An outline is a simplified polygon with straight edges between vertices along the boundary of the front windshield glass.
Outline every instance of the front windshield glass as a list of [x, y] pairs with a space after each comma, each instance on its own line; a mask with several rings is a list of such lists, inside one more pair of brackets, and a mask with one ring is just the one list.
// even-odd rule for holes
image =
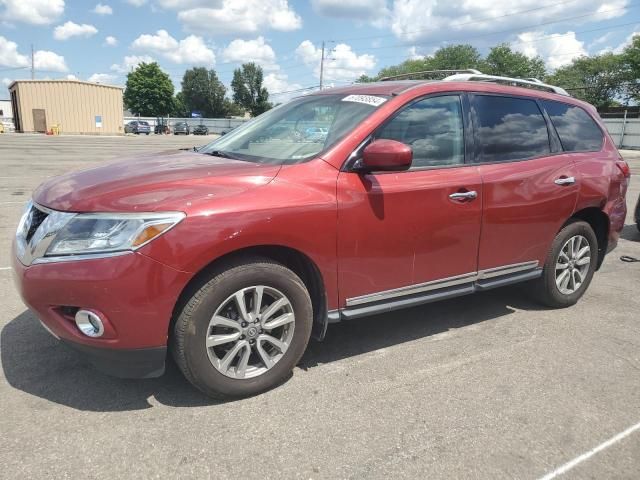
[[313, 157], [332, 146], [387, 100], [385, 96], [355, 95], [313, 95], [299, 98], [268, 111], [199, 149], [200, 153], [216, 155], [259, 163], [284, 164], [300, 163]]

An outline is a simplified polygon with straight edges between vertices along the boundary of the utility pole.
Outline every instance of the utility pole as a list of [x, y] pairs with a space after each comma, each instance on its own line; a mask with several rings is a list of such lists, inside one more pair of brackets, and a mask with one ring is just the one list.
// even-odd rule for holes
[[31, 46], [31, 78], [32, 80], [35, 78], [34, 59], [34, 47], [32, 43]]
[[323, 40], [322, 44], [321, 55], [320, 72], [320, 76], [319, 89], [322, 90], [323, 88], [323, 73], [324, 65], [325, 47], [325, 43]]

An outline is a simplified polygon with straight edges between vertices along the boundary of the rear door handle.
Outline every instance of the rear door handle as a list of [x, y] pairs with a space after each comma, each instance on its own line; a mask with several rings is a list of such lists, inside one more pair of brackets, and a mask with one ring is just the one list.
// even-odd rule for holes
[[575, 177], [571, 176], [573, 177], [562, 177], [555, 180], [554, 183], [561, 186], [570, 185], [574, 184], [576, 182]]
[[477, 192], [475, 191], [469, 191], [465, 192], [459, 192], [453, 193], [449, 195], [449, 198], [453, 200], [473, 200], [477, 198]]

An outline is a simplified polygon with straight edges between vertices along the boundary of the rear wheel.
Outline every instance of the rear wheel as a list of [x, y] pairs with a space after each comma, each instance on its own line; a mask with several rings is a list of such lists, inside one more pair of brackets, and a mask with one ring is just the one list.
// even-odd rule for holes
[[312, 306], [306, 287], [296, 274], [284, 266], [266, 259], [257, 259], [237, 264], [215, 273], [190, 297], [174, 325], [172, 352], [177, 363], [187, 379], [203, 392], [212, 397], [242, 397], [256, 394], [278, 385], [288, 377], [306, 349], [312, 326]]
[[542, 276], [533, 282], [533, 293], [536, 299], [545, 305], [556, 308], [568, 307], [576, 303], [582, 296], [591, 282], [598, 261], [598, 250], [597, 239], [590, 225], [584, 221], [574, 220], [563, 228], [555, 237], [545, 263]]

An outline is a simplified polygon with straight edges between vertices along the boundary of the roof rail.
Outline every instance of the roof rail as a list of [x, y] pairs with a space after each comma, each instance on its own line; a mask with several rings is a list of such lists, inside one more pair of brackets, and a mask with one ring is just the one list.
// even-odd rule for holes
[[[430, 70], [400, 74], [381, 78], [380, 81], [387, 81], [399, 79], [412, 79], [409, 77], [416, 76], [424, 76], [442, 74], [452, 75], [453, 74], [470, 74], [481, 75], [480, 71], [473, 69], [453, 69], [449, 70]], [[423, 78], [416, 78], [419, 79], [425, 79]]]
[[556, 93], [561, 95], [570, 96], [568, 92], [563, 88], [543, 83], [543, 82], [535, 78], [528, 78], [524, 79], [508, 77], [488, 75], [479, 72], [477, 73], [464, 73], [451, 75], [443, 79], [445, 81], [482, 81], [529, 88]]

